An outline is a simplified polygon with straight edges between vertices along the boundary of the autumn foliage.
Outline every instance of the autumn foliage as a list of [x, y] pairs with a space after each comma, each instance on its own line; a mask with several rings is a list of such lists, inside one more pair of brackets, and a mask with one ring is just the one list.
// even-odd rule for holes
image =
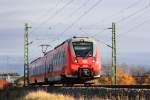
[[118, 69], [117, 70], [117, 83], [121, 85], [132, 85], [136, 84], [136, 80], [134, 79], [135, 78], [131, 76], [133, 75], [128, 74], [123, 71], [124, 70], [120, 68]]
[[[126, 73], [123, 69], [119, 68], [117, 70], [117, 84], [122, 85], [132, 85], [136, 84], [136, 81], [134, 77], [132, 77], [132, 75]], [[103, 76], [99, 79], [99, 83], [107, 85], [111, 85], [112, 84], [112, 80], [110, 79], [113, 77], [109, 76]]]

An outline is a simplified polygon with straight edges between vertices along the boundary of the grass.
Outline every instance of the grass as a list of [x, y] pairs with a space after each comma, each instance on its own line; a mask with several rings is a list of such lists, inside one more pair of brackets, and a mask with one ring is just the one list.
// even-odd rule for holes
[[[0, 100], [116, 100], [117, 97], [118, 99], [119, 100], [125, 100], [129, 98], [129, 99], [133, 99], [136, 100], [138, 97], [140, 95], [141, 98], [143, 98], [143, 100], [149, 100], [150, 96], [150, 91], [148, 90], [141, 92], [143, 91], [138, 92], [138, 91], [135, 92], [134, 90], [130, 91], [124, 90], [117, 90], [115, 91], [110, 89], [100, 88], [75, 88], [67, 87], [69, 88], [51, 87], [44, 88], [36, 87], [28, 87], [24, 88], [16, 88], [0, 90]], [[139, 94], [137, 93], [141, 93]]]
[[29, 92], [24, 98], [23, 96], [23, 100], [74, 100], [74, 98], [70, 96], [59, 94], [51, 94], [46, 92], [42, 90], [41, 90], [34, 92], [35, 91]]
[[99, 97], [94, 96], [92, 99], [86, 99], [88, 98], [84, 99], [86, 98], [83, 96], [78, 97], [80, 98], [75, 98], [71, 96], [67, 95], [60, 94], [50, 93], [45, 92], [47, 91], [39, 90], [40, 91], [35, 91], [29, 92], [26, 96], [21, 99], [23, 100], [105, 100]]
[[[91, 96], [90, 99], [87, 95], [89, 94], [87, 92], [86, 95], [83, 95], [80, 90], [76, 91], [75, 89], [74, 93], [71, 89], [71, 91], [65, 90], [66, 91], [62, 91], [60, 88], [57, 92], [57, 88], [55, 92], [48, 92], [44, 90], [38, 89], [31, 89], [15, 88], [17, 89], [13, 88], [15, 89], [11, 89], [1, 90], [0, 93], [0, 100], [105, 100], [100, 97], [95, 96]], [[74, 96], [78, 94], [79, 94], [79, 96]]]

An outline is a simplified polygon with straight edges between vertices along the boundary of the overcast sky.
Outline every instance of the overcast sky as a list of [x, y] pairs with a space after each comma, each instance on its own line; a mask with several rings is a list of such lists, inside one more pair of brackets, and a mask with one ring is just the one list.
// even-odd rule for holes
[[[48, 49], [51, 49], [63, 41], [75, 35], [80, 36], [94, 36], [95, 39], [99, 40], [108, 44], [111, 44], [111, 30], [107, 29], [111, 27], [111, 23], [114, 22], [116, 23], [117, 45], [117, 63], [126, 63], [132, 65], [139, 65], [150, 66], [150, 48], [149, 44], [150, 36], [149, 31], [150, 33], [150, 0], [0, 0], [0, 64], [1, 72], [9, 71], [23, 73], [23, 49], [24, 23], [27, 22], [32, 27], [29, 31], [29, 40], [34, 42], [29, 47], [30, 61], [37, 57], [41, 56], [41, 49], [39, 45], [44, 44], [50, 44], [52, 47]], [[111, 61], [111, 49], [107, 47], [102, 43], [97, 42], [100, 46], [101, 54], [103, 63]]]

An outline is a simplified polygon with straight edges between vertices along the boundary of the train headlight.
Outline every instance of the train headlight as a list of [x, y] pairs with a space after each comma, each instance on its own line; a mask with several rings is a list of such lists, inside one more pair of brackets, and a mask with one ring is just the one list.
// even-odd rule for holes
[[76, 58], [75, 56], [74, 61], [75, 63], [79, 63], [78, 62]]
[[95, 63], [96, 62], [96, 58], [94, 57], [93, 56], [92, 63]]

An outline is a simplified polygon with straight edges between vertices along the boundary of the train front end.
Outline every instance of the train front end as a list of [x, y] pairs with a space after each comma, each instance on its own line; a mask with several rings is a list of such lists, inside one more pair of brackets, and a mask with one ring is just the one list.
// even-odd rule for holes
[[71, 63], [70, 64], [71, 77], [80, 78], [86, 78], [91, 79], [95, 78], [100, 77], [101, 65], [99, 53], [99, 50], [95, 41], [89, 38], [73, 38], [72, 40], [71, 38], [70, 45], [70, 58], [69, 58]]

